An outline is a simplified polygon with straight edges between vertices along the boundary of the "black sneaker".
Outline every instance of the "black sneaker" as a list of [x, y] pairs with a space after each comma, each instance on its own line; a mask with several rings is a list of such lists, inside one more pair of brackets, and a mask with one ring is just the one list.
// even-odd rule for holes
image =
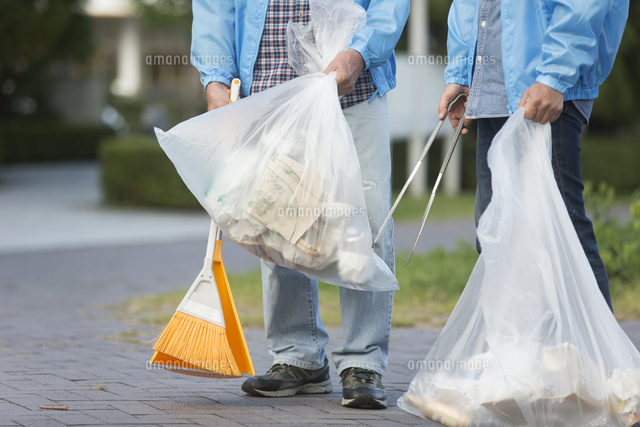
[[298, 394], [314, 394], [329, 393], [333, 390], [329, 376], [329, 366], [328, 361], [325, 357], [324, 366], [317, 370], [308, 370], [286, 364], [274, 364], [266, 374], [247, 379], [242, 385], [242, 390], [249, 394], [254, 396], [271, 397], [281, 397], [292, 396]]
[[384, 387], [381, 381], [381, 375], [374, 371], [355, 367], [351, 367], [342, 371], [340, 375], [342, 379], [342, 406], [354, 408], [373, 409], [385, 409], [387, 406], [387, 395]]

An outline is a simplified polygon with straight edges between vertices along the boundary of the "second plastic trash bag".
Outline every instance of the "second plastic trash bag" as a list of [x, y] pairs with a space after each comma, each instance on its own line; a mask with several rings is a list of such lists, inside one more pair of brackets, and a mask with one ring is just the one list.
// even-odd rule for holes
[[418, 364], [421, 368], [398, 403], [405, 410], [450, 426], [580, 426], [630, 426], [640, 419], [640, 354], [619, 326], [600, 293], [596, 280], [570, 219], [555, 181], [551, 163], [551, 126], [535, 124], [525, 119], [521, 108], [508, 121], [492, 143], [489, 154], [493, 194], [491, 202], [480, 220], [477, 233], [482, 249], [482, 253], [452, 314], [426, 359]]
[[366, 12], [351, 0], [310, 0], [310, 25], [289, 23], [287, 34], [289, 60], [299, 77], [226, 106], [185, 121], [166, 132], [156, 129], [158, 140], [186, 184], [226, 236], [263, 259], [300, 271], [313, 278], [344, 287], [363, 290], [389, 290], [398, 288], [397, 281], [388, 266], [373, 251], [360, 167], [351, 133], [340, 106], [334, 72], [326, 76], [323, 71], [339, 52], [349, 47], [354, 33], [366, 22]]

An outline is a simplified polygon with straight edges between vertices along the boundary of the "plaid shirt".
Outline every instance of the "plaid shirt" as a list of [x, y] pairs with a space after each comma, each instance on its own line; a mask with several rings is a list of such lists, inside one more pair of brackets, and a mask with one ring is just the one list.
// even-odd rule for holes
[[[309, 0], [270, 0], [268, 7], [260, 46], [253, 72], [253, 82], [251, 86], [251, 95], [297, 77], [296, 73], [288, 63], [286, 43], [286, 25], [290, 21], [308, 24], [310, 19], [309, 12]], [[373, 83], [370, 70], [364, 70], [359, 77], [352, 93], [342, 97], [340, 102], [343, 109], [365, 101], [372, 97], [376, 89]]]

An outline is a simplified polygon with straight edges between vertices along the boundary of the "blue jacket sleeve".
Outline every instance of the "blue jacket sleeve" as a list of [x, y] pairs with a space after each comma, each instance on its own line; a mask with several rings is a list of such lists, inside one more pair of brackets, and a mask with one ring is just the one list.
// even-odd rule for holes
[[453, 0], [448, 17], [448, 29], [447, 48], [448, 58], [447, 65], [445, 69], [445, 80], [447, 84], [457, 84], [469, 86], [471, 81], [471, 77], [470, 73], [472, 61], [471, 43], [475, 44], [474, 31], [477, 35], [477, 0]]
[[201, 81], [205, 88], [210, 82], [220, 82], [229, 86], [231, 81], [238, 73], [235, 58], [234, 36], [235, 30], [235, 6], [233, 0], [193, 0], [192, 4], [193, 18], [192, 33], [191, 56], [192, 63], [200, 73]]
[[371, 0], [367, 9], [367, 20], [365, 26], [354, 35], [350, 48], [359, 52], [365, 61], [365, 69], [376, 67], [385, 63], [391, 56], [404, 28], [409, 12], [409, 0]]
[[[600, 46], [603, 42], [616, 53], [622, 37], [630, 0], [552, 0], [547, 3], [551, 12], [551, 16], [548, 29], [543, 39], [542, 50], [542, 63], [536, 68], [537, 76], [536, 81], [563, 93], [576, 84], [581, 76], [591, 73], [598, 73], [593, 81], [603, 82], [610, 71], [610, 66], [605, 70], [595, 66], [601, 53]], [[614, 8], [617, 13], [612, 15], [620, 21], [623, 16], [622, 22], [616, 22], [611, 25], [607, 25], [606, 18]], [[613, 57], [607, 63], [612, 65]]]

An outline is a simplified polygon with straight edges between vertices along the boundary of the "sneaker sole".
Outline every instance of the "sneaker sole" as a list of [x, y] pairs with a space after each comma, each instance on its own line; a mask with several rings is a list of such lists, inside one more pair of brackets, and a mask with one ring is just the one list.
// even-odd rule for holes
[[252, 387], [251, 391], [243, 389], [243, 390], [251, 395], [265, 397], [287, 397], [299, 394], [322, 394], [331, 393], [333, 390], [331, 380], [327, 380], [319, 383], [310, 383], [302, 386], [286, 389], [274, 391], [268, 391], [256, 389]]
[[387, 409], [387, 403], [386, 399], [383, 401], [377, 400], [368, 394], [359, 394], [356, 398], [352, 399], [342, 399], [342, 406], [347, 407], [353, 408], [368, 409]]

